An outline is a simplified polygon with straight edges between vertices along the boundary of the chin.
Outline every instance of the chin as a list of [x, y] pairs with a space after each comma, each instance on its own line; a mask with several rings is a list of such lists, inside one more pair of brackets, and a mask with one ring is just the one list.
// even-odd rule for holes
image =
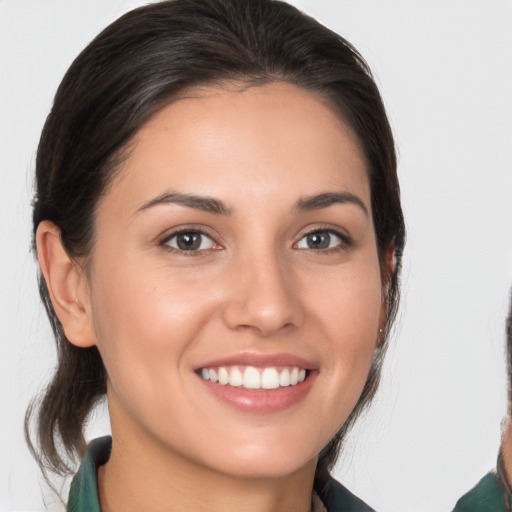
[[285, 450], [272, 447], [272, 449], [258, 449], [257, 451], [253, 448], [240, 449], [239, 451], [230, 453], [222, 459], [222, 464], [215, 464], [217, 472], [237, 478], [253, 479], [284, 478], [300, 471], [301, 469], [315, 467], [318, 457], [318, 453], [299, 453], [296, 446], [290, 450]]

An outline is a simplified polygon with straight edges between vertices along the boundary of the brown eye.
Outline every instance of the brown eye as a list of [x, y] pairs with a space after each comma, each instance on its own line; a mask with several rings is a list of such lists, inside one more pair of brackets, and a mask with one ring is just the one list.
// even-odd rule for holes
[[184, 231], [176, 234], [170, 237], [164, 244], [180, 251], [200, 251], [214, 248], [215, 242], [207, 235], [198, 231]]

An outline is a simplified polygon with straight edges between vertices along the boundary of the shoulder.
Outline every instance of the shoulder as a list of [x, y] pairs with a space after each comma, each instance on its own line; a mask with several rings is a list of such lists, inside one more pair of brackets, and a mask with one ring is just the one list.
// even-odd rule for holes
[[328, 512], [376, 512], [364, 502], [353, 494], [345, 487], [337, 481], [331, 477], [325, 484], [325, 490], [322, 494], [322, 500]]
[[497, 476], [495, 472], [490, 472], [479, 481], [477, 485], [459, 499], [453, 512], [505, 512], [505, 508], [504, 495]]

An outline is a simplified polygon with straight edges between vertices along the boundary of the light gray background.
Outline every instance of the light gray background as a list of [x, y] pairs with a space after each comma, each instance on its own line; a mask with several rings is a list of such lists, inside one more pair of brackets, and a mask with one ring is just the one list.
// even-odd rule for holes
[[[408, 243], [403, 274], [404, 290], [399, 326], [387, 359], [382, 387], [370, 413], [356, 425], [336, 474], [341, 481], [379, 511], [444, 512], [495, 463], [505, 408], [504, 322], [512, 273], [512, 6], [511, 0], [294, 0], [297, 5], [349, 39], [369, 61], [383, 93], [399, 149], [399, 167], [408, 231]], [[76, 54], [107, 24], [142, 1], [100, 0], [0, 0], [0, 311], [1, 319], [0, 370], [2, 377], [0, 392], [0, 510], [28, 510], [43, 509], [38, 471], [25, 446], [22, 431], [23, 414], [29, 400], [47, 378], [54, 360], [52, 339], [36, 294], [35, 267], [30, 252], [30, 204], [34, 155], [40, 131], [60, 79]], [[104, 420], [89, 433], [92, 438], [106, 428]]]

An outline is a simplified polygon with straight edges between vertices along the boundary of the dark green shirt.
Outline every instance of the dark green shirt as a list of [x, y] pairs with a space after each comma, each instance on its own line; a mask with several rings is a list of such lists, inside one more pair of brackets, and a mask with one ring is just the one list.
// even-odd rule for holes
[[[97, 470], [99, 466], [107, 462], [110, 456], [112, 441], [110, 436], [94, 439], [90, 444], [80, 467], [72, 482], [67, 507], [67, 512], [101, 512], [98, 496], [97, 485]], [[326, 493], [321, 497], [328, 512], [375, 512], [335, 480], [331, 479], [326, 487]]]
[[512, 494], [504, 476], [503, 465], [500, 457], [498, 462], [496, 471], [492, 471], [482, 478], [475, 487], [459, 499], [453, 512], [506, 512], [512, 510]]

